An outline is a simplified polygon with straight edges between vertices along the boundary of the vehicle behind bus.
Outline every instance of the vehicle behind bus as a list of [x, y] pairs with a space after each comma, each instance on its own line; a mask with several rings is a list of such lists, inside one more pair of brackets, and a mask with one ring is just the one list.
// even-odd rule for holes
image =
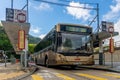
[[36, 64], [39, 64], [47, 66], [68, 66], [75, 67], [79, 65], [90, 65], [94, 64], [93, 49], [93, 44], [91, 35], [92, 33], [92, 28], [88, 26], [79, 25], [73, 24], [57, 24], [42, 40], [38, 43], [34, 50], [35, 52], [34, 57], [34, 61], [35, 59]]

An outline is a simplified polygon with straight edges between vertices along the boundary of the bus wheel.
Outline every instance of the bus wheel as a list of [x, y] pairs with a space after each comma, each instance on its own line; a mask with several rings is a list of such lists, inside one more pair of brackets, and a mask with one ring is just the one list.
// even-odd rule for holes
[[45, 66], [48, 67], [49, 67], [48, 58], [46, 58], [45, 61]]
[[37, 59], [35, 59], [35, 63], [37, 66]]

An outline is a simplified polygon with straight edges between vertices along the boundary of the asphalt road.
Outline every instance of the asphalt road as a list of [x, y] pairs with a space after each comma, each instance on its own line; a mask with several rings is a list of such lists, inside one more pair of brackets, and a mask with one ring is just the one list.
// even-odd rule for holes
[[72, 68], [66, 67], [62, 67], [48, 68], [41, 66], [39, 66], [39, 70], [35, 73], [28, 77], [22, 80], [120, 80], [120, 75], [119, 73], [109, 72], [97, 70], [93, 70], [82, 68], [70, 69]]

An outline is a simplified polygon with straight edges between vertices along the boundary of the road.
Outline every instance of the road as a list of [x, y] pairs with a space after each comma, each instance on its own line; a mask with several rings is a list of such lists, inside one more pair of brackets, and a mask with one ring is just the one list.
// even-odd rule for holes
[[35, 73], [28, 77], [22, 80], [120, 80], [120, 74], [118, 73], [104, 71], [96, 70], [92, 70], [83, 68], [79, 68], [73, 69], [66, 67], [60, 67], [52, 68], [48, 68], [41, 66], [39, 66], [40, 69]]

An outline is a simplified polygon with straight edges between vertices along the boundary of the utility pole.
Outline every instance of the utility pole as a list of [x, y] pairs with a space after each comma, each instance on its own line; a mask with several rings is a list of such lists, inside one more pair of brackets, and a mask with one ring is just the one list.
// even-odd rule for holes
[[11, 7], [13, 10], [13, 0], [11, 0]]
[[27, 0], [27, 22], [29, 22], [29, 1]]
[[[99, 65], [103, 65], [103, 41], [101, 40], [99, 40], [99, 61]], [[98, 28], [97, 33], [98, 33], [100, 28], [99, 21], [99, 4], [97, 4], [97, 30]], [[99, 39], [99, 35], [98, 38]]]
[[[27, 67], [28, 59], [28, 34], [25, 34], [25, 52], [24, 56], [25, 60], [24, 65], [25, 63], [25, 69]], [[26, 0], [27, 13], [27, 24], [29, 21], [29, 16], [28, 18], [29, 14], [28, 7], [28, 2], [29, 4], [28, 0]]]

